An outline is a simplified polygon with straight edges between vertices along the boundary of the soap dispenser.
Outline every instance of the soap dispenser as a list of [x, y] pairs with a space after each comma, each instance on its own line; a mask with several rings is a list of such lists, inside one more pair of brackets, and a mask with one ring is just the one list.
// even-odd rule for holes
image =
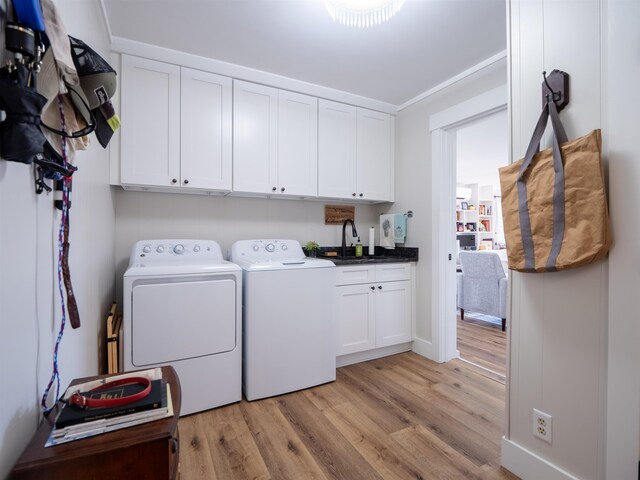
[[357, 242], [355, 248], [355, 255], [356, 257], [360, 257], [363, 256], [363, 246], [361, 242], [360, 237], [358, 237]]

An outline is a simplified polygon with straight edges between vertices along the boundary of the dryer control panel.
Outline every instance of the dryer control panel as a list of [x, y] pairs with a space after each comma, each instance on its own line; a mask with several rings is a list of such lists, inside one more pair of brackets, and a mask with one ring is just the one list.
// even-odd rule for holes
[[171, 261], [179, 262], [200, 261], [211, 263], [219, 263], [223, 261], [223, 258], [219, 244], [212, 240], [180, 239], [161, 239], [159, 240], [146, 240], [138, 241], [133, 247], [130, 259], [130, 265], [144, 260], [145, 263], [150, 264], [157, 262], [165, 263]]

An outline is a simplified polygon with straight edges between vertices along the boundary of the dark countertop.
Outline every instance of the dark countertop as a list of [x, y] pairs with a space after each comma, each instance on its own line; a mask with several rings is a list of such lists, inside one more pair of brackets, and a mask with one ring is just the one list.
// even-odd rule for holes
[[[385, 263], [393, 263], [414, 262], [418, 261], [418, 248], [412, 247], [398, 247], [393, 250], [389, 250], [376, 246], [375, 249], [375, 255], [371, 256], [367, 255], [368, 248], [363, 246], [363, 257], [355, 257], [355, 247], [348, 247], [346, 251], [347, 255], [344, 257], [341, 256], [341, 247], [321, 247], [317, 258], [329, 259], [337, 266]], [[339, 256], [327, 256], [325, 252], [337, 252]]]

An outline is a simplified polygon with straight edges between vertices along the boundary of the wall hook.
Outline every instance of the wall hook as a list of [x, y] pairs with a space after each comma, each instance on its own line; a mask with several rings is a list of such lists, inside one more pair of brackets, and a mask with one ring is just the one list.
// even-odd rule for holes
[[542, 101], [543, 107], [548, 101], [552, 100], [556, 105], [559, 112], [569, 103], [569, 75], [565, 72], [555, 69], [547, 76], [546, 71], [542, 72], [543, 76], [542, 91]]

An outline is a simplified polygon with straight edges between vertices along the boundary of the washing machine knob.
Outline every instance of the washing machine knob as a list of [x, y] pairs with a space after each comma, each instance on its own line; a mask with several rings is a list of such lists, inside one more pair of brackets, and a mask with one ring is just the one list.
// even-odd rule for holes
[[198, 252], [202, 249], [201, 248], [199, 245], [195, 245], [193, 248], [193, 251], [197, 253]]
[[173, 248], [173, 252], [180, 255], [181, 254], [183, 254], [185, 250], [184, 246], [182, 244], [178, 244]]
[[258, 244], [254, 244], [252, 248], [254, 252], [260, 251], [259, 250], [259, 246]]
[[284, 251], [288, 250], [288, 248], [287, 244], [282, 244], [281, 246], [281, 250]]
[[271, 243], [270, 243], [266, 245], [265, 248], [266, 251], [271, 253], [275, 251], [275, 246]]
[[147, 245], [145, 245], [142, 250], [144, 254], [145, 253], [150, 253], [151, 249], [151, 247]]
[[164, 251], [164, 246], [162, 245], [158, 245], [156, 249], [157, 253], [163, 253]]

